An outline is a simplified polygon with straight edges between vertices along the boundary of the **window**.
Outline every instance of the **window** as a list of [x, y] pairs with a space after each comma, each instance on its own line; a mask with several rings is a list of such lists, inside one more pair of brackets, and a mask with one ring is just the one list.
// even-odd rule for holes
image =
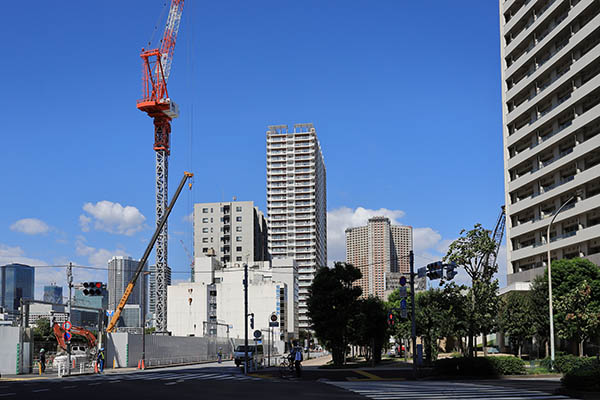
[[203, 208], [202, 211], [204, 213], [208, 213], [208, 208]]
[[237, 222], [241, 222], [242, 221], [242, 217], [241, 216], [237, 216], [236, 219]]
[[202, 233], [208, 233], [208, 228], [202, 228]]
[[208, 238], [203, 238], [202, 241], [204, 243], [208, 243]]
[[241, 226], [237, 226], [236, 228], [236, 232], [242, 232], [242, 227]]
[[202, 218], [202, 222], [204, 223], [208, 223], [208, 218]]
[[237, 242], [241, 242], [242, 241], [242, 237], [240, 236], [236, 236], [236, 240]]
[[236, 208], [236, 212], [241, 212], [242, 211], [242, 207], [241, 206], [237, 206]]
[[242, 257], [241, 256], [237, 256], [236, 259], [236, 261], [242, 261]]
[[237, 246], [236, 249], [236, 251], [240, 252], [241, 250], [242, 252], [242, 247], [241, 246]]

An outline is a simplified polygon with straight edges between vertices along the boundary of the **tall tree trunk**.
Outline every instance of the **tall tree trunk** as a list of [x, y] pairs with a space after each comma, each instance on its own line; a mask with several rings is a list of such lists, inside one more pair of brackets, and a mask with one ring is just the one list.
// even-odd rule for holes
[[582, 357], [584, 356], [584, 340], [581, 340], [579, 343], [579, 356]]
[[522, 357], [522, 345], [519, 341], [518, 348], [518, 358], [521, 359]]
[[548, 358], [549, 356], [549, 340], [546, 340], [545, 343], [545, 358]]
[[474, 356], [473, 351], [473, 334], [470, 332], [469, 331], [468, 338], [468, 349], [469, 357], [473, 357]]
[[482, 333], [482, 342], [483, 354], [485, 358], [488, 355], [487, 350], [487, 335], [486, 333]]

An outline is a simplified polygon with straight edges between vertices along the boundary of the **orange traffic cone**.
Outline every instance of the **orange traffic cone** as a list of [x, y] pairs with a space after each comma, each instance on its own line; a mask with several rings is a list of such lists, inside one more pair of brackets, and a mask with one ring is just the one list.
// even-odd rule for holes
[[96, 360], [94, 363], [94, 372], [96, 373], [100, 372], [98, 370], [98, 364]]
[[145, 361], [143, 360], [141, 360], [141, 369], [144, 370], [145, 370]]
[[138, 362], [137, 369], [141, 369], [141, 365], [142, 361], [140, 359]]

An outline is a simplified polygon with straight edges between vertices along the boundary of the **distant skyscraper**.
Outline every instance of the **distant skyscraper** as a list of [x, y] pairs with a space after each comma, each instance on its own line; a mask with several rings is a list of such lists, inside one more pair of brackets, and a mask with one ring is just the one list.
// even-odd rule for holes
[[[114, 310], [119, 303], [129, 282], [133, 276], [140, 262], [135, 260], [130, 257], [117, 256], [112, 258], [108, 263], [108, 310]], [[147, 276], [141, 273], [134, 288], [126, 304], [140, 304], [142, 297], [143, 289], [142, 285], [147, 285]]]
[[52, 285], [48, 285], [50, 286], [44, 286], [43, 301], [59, 304], [63, 304], [62, 293], [62, 289], [64, 289], [60, 286]]
[[514, 1], [500, 0], [502, 95], [506, 226], [507, 236], [507, 290], [527, 290], [534, 277], [543, 274], [548, 263], [547, 229], [551, 220], [565, 202], [572, 198], [551, 226], [549, 243], [552, 260], [577, 257], [585, 257], [600, 265], [600, 81], [600, 2], [587, 0], [553, 1], [546, 0]]
[[34, 299], [35, 268], [21, 264], [9, 264], [0, 267], [0, 304], [7, 313], [16, 313], [20, 306], [20, 299]]
[[362, 277], [357, 283], [363, 290], [363, 297], [374, 296], [386, 299], [387, 294], [399, 286], [399, 280], [402, 274], [408, 274], [410, 268], [408, 255], [412, 248], [412, 227], [392, 225], [387, 217], [375, 217], [368, 220], [367, 226], [350, 228], [346, 229], [346, 262], [352, 264], [362, 272]]
[[268, 260], [266, 224], [263, 213], [255, 207], [253, 201], [230, 201], [232, 202], [198, 203], [194, 205], [194, 252], [196, 257], [206, 255], [210, 248], [214, 249], [216, 258], [226, 267], [245, 262], [262, 261]]
[[[149, 290], [147, 291], [149, 299], [148, 303], [148, 312], [152, 314], [156, 313], [156, 296], [157, 298], [156, 289], [156, 274], [155, 276], [156, 266], [152, 264], [149, 268], [150, 273], [148, 278], [149, 286]], [[170, 286], [172, 284], [171, 275], [171, 268], [167, 266], [165, 270], [165, 282], [166, 286]]]
[[310, 327], [307, 312], [307, 303], [308, 289], [312, 282], [317, 268], [327, 266], [326, 169], [321, 149], [314, 126], [310, 124], [296, 124], [293, 131], [288, 131], [288, 125], [269, 126], [267, 133], [267, 202], [268, 224], [268, 246], [272, 259], [290, 257], [297, 261], [299, 280], [299, 327], [305, 329]]

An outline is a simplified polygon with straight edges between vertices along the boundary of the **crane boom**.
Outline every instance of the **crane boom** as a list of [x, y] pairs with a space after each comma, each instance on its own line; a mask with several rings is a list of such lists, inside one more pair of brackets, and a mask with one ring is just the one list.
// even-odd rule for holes
[[168, 206], [164, 215], [159, 222], [150, 242], [147, 247], [138, 265], [138, 268], [128, 284], [120, 301], [107, 328], [107, 332], [113, 332], [121, 313], [127, 302], [130, 295], [134, 288], [138, 278], [143, 269], [155, 243], [172, 210], [187, 179], [193, 177], [193, 173], [188, 172], [184, 172], [184, 175], [169, 205]]
[[176, 40], [179, 29], [183, 8], [184, 0], [173, 0], [171, 5], [164, 32], [160, 50], [161, 54], [161, 61], [165, 84], [168, 82]]

